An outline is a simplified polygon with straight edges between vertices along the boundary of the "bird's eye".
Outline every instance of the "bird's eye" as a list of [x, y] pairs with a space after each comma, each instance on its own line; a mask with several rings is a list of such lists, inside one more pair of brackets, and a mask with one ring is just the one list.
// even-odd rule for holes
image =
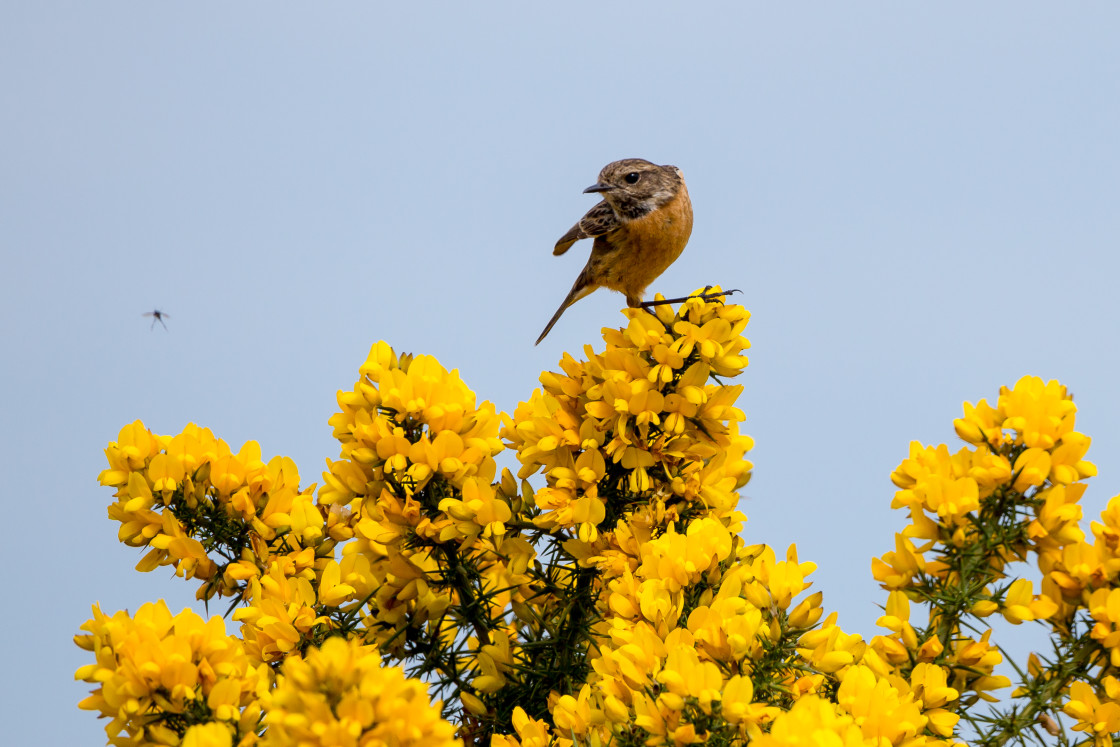
[[640, 172], [631, 172], [625, 175], [624, 180], [629, 184], [634, 184], [638, 182], [640, 178]]

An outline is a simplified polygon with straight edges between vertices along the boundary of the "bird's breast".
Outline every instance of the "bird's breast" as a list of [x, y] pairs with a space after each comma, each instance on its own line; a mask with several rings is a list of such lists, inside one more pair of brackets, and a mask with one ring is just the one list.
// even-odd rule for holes
[[662, 207], [643, 216], [629, 221], [625, 224], [623, 241], [628, 245], [629, 252], [635, 259], [641, 274], [648, 275], [651, 282], [673, 263], [687, 245], [693, 226], [693, 215], [691, 203], [686, 189], [682, 186], [680, 191]]

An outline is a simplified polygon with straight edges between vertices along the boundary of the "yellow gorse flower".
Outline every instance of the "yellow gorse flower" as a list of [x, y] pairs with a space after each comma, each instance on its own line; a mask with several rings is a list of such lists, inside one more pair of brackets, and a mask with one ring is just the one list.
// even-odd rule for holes
[[1095, 692], [1093, 687], [1084, 682], [1074, 682], [1070, 689], [1070, 700], [1063, 709], [1066, 714], [1078, 720], [1073, 729], [1084, 733], [1093, 739], [1093, 744], [1110, 747], [1113, 743], [1113, 735], [1120, 731], [1120, 693], [1115, 692], [1103, 699]]

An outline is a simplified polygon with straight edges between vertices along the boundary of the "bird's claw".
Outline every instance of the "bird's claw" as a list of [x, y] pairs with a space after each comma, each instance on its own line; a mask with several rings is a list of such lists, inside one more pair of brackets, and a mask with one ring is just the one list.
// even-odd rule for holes
[[682, 303], [692, 299], [701, 299], [707, 301], [714, 300], [737, 293], [741, 293], [740, 289], [730, 289], [725, 291], [709, 292], [713, 286], [707, 285], [700, 294], [677, 298], [648, 301], [639, 304], [638, 308], [646, 309], [655, 306], [676, 303]]

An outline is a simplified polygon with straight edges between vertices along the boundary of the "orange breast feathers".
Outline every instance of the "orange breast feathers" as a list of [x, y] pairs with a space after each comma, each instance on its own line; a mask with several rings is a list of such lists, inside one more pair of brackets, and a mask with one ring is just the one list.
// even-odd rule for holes
[[608, 242], [617, 248], [619, 257], [626, 257], [625, 261], [615, 263], [614, 272], [603, 278], [605, 286], [624, 293], [630, 306], [636, 306], [643, 299], [646, 288], [678, 258], [687, 244], [693, 227], [693, 211], [687, 189], [682, 182], [676, 195], [661, 207], [643, 216], [628, 221], [607, 236]]

